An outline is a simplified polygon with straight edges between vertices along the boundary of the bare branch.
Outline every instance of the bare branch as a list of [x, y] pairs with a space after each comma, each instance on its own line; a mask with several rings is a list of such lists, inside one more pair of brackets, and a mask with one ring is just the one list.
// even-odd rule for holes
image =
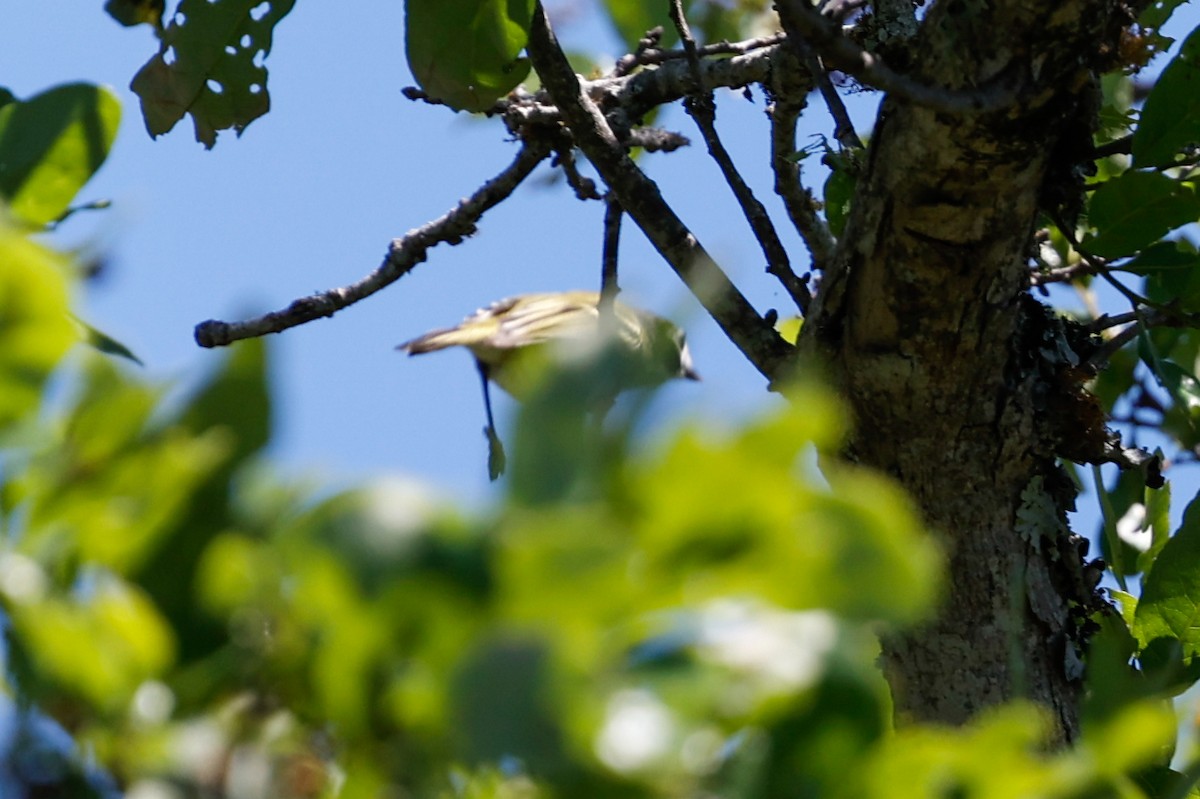
[[685, 136], [677, 132], [648, 127], [646, 128], [634, 128], [629, 134], [627, 144], [632, 147], [640, 147], [649, 152], [672, 152], [682, 147], [690, 145], [690, 140]]
[[1030, 272], [1030, 285], [1038, 287], [1053, 283], [1073, 281], [1076, 277], [1095, 275], [1096, 271], [1092, 265], [1084, 260], [1067, 266], [1046, 270]]
[[536, 6], [531, 28], [528, 51], [535, 70], [571, 130], [577, 145], [587, 156], [626, 211], [731, 339], [762, 374], [773, 381], [783, 376], [785, 367], [792, 361], [794, 351], [753, 308], [662, 197], [656, 184], [636, 166], [594, 102], [587, 96], [557, 42], [540, 3]]
[[572, 188], [578, 200], [600, 200], [604, 198], [598, 192], [594, 181], [579, 172], [571, 145], [567, 136], [558, 137], [561, 141], [556, 148], [552, 164], [561, 168], [568, 184]]
[[1099, 159], [1121, 154], [1132, 154], [1132, 135], [1125, 136], [1095, 147], [1091, 154], [1093, 158]]
[[[686, 50], [663, 50], [652, 47], [644, 49], [639, 48], [638, 52], [624, 56], [619, 60], [613, 71], [614, 77], [631, 73], [636, 67], [641, 66], [662, 64], [674, 60], [686, 60], [688, 56]], [[694, 48], [698, 56], [704, 58], [715, 55], [738, 55], [779, 44], [785, 40], [785, 34], [774, 34], [769, 36], [759, 37], [737, 42], [722, 41]]]
[[1128, 325], [1109, 338], [1088, 358], [1087, 365], [1095, 367], [1104, 367], [1115, 353], [1133, 340], [1142, 332], [1156, 327], [1200, 329], [1200, 315], [1181, 312], [1170, 309], [1155, 308], [1148, 310], [1137, 310], [1114, 316], [1106, 315], [1095, 320], [1089, 325], [1090, 329], [1097, 331], [1111, 328], [1123, 324]]
[[287, 308], [241, 322], [204, 321], [195, 327], [194, 338], [201, 347], [224, 346], [236, 341], [279, 332], [334, 313], [377, 292], [400, 278], [425, 259], [430, 248], [443, 242], [455, 245], [475, 232], [476, 224], [485, 212], [506, 199], [549, 153], [549, 147], [540, 142], [526, 142], [510, 165], [443, 216], [393, 241], [383, 262], [375, 271], [353, 284], [295, 300]]
[[695, 82], [694, 94], [685, 99], [684, 108], [696, 122], [709, 151], [738, 202], [762, 250], [767, 263], [766, 271], [777, 278], [802, 312], [806, 312], [811, 302], [811, 295], [807, 286], [793, 271], [786, 251], [765, 208], [739, 173], [730, 155], [720, 139], [715, 126], [715, 104], [711, 91], [702, 90], [703, 73], [696, 45], [683, 12], [681, 0], [671, 0], [671, 17], [679, 33]]
[[[677, 59], [668, 62], [656, 69], [639, 71], [631, 75], [605, 77], [590, 81], [576, 78], [585, 94], [608, 114], [622, 114], [625, 120], [639, 120], [654, 108], [686, 97], [694, 80], [689, 66], [685, 61]], [[772, 73], [774, 60], [784, 54], [779, 45], [771, 45], [743, 55], [702, 62], [703, 87], [708, 90], [719, 88], [740, 88], [756, 83], [767, 83]], [[518, 89], [508, 97], [498, 102], [491, 113], [501, 114], [510, 132], [522, 138], [524, 131], [537, 127], [561, 125], [563, 120], [562, 114], [544, 89], [533, 95]]]
[[856, 133], [851, 119], [823, 64], [807, 41], [803, 33], [790, 17], [780, 12], [780, 18], [784, 28], [788, 35], [788, 44], [816, 81], [817, 86], [834, 122], [834, 138], [844, 147], [861, 149], [864, 145]]
[[824, 17], [802, 0], [776, 0], [775, 7], [786, 29], [792, 29], [818, 52], [828, 66], [851, 75], [865, 84], [878, 88], [933, 110], [956, 115], [985, 113], [1011, 105], [1017, 98], [1017, 88], [1002, 78], [972, 90], [954, 90], [922, 83], [891, 69], [880, 59], [844, 36], [836, 22]]
[[767, 109], [771, 122], [772, 169], [775, 175], [775, 191], [781, 198], [792, 222], [810, 251], [813, 269], [825, 270], [832, 261], [836, 247], [836, 242], [828, 226], [817, 214], [817, 204], [809, 190], [800, 184], [800, 169], [794, 159], [795, 151], [796, 122], [803, 105], [785, 104], [784, 99], [776, 99]]

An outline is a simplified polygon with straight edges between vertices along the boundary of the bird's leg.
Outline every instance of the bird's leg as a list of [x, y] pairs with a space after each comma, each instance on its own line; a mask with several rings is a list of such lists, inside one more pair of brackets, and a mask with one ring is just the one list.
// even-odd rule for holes
[[496, 431], [490, 398], [490, 383], [487, 365], [477, 360], [477, 367], [481, 378], [487, 423], [484, 432], [489, 444], [488, 461], [489, 478], [494, 481], [505, 472], [506, 465], [506, 456], [504, 452], [503, 445]]

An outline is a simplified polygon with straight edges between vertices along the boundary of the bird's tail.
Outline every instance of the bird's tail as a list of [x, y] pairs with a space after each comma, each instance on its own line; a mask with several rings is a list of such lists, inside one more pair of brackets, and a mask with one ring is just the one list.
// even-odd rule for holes
[[460, 326], [431, 331], [397, 346], [397, 350], [406, 352], [411, 356], [436, 351], [455, 346], [467, 346], [477, 343], [479, 338], [477, 331], [465, 329]]

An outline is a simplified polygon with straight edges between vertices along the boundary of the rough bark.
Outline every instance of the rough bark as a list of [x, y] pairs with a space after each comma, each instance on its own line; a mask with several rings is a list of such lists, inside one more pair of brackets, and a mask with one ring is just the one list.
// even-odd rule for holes
[[1004, 1], [943, 0], [933, 6], [911, 46], [914, 76], [933, 85], [962, 90], [1012, 80], [1021, 100], [1000, 111], [974, 116], [941, 114], [892, 96], [883, 101], [850, 218], [805, 330], [805, 345], [825, 355], [852, 407], [856, 423], [850, 456], [894, 475], [917, 500], [930, 527], [945, 538], [949, 554], [949, 585], [939, 616], [921, 630], [885, 642], [884, 661], [900, 717], [960, 724], [980, 709], [1017, 696], [1027, 696], [1053, 709], [1064, 741], [1078, 730], [1078, 655], [1082, 635], [1071, 607], [1088, 602], [1092, 591], [1080, 572], [1080, 560], [1063, 539], [1031, 537], [1018, 521], [1024, 503], [1062, 509], [1071, 499], [1054, 458], [1072, 432], [1050, 429], [1046, 396], [1057, 389], [1033, 352], [1047, 318], [1027, 299], [1027, 253], [1045, 185], [1069, 171], [1071, 143], [1087, 131], [1095, 75], [1132, 13], [1125, 4], [1103, 0], [1056, 3]]

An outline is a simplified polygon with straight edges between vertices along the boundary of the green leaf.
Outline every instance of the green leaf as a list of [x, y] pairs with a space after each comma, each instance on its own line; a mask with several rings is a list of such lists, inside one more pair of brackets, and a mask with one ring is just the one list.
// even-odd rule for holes
[[1128, 792], [1118, 793], [1111, 787], [1128, 783], [1127, 771], [1155, 763], [1174, 734], [1174, 720], [1169, 708], [1158, 702], [1141, 702], [1122, 709], [1109, 720], [1086, 730], [1077, 747], [1047, 754], [1048, 733], [1052, 726], [1044, 710], [1031, 704], [1013, 703], [981, 712], [964, 727], [905, 726], [867, 757], [866, 762], [847, 776], [855, 789], [842, 795], [870, 799], [925, 799], [929, 797], [1029, 797], [1134, 796]]
[[1151, 532], [1151, 544], [1149, 549], [1138, 556], [1138, 569], [1144, 573], [1149, 573], [1170, 536], [1169, 517], [1171, 494], [1171, 485], [1168, 481], [1160, 489], [1145, 488], [1146, 524]]
[[831, 171], [824, 187], [825, 214], [832, 233], [836, 236], [841, 235], [849, 214], [856, 184], [856, 178], [848, 172], [835, 167]]
[[266, 371], [266, 347], [261, 338], [239, 343], [232, 348], [219, 372], [192, 398], [181, 420], [199, 434], [213, 427], [226, 430], [235, 439], [231, 463], [239, 463], [265, 446], [270, 437], [270, 402]]
[[21, 479], [27, 497], [25, 531], [18, 549], [49, 564], [70, 569], [73, 562], [95, 563], [120, 573], [134, 571], [176, 525], [194, 490], [229, 450], [219, 435], [193, 436], [178, 428], [158, 429], [149, 421], [160, 393], [126, 379], [111, 360], [94, 357], [87, 362], [86, 382], [63, 425], [63, 434], [50, 454], [32, 461]]
[[1186, 510], [1180, 528], [1164, 546], [1143, 586], [1143, 592], [1135, 614], [1134, 635], [1142, 649], [1158, 638], [1175, 638], [1181, 643], [1185, 660], [1189, 660], [1200, 651], [1200, 500], [1193, 500]]
[[1134, 133], [1132, 150], [1134, 167], [1168, 165], [1173, 163], [1184, 148], [1200, 144], [1200, 30], [1196, 30], [1186, 39], [1179, 52], [1167, 65], [1145, 102], [1137, 128]]
[[112, 18], [125, 27], [130, 27], [144, 23], [149, 24], [157, 29], [161, 29], [162, 19], [165, 4], [164, 0], [108, 0], [105, 4], [105, 10]]
[[75, 320], [84, 330], [86, 342], [101, 352], [129, 360], [143, 367], [143, 362], [124, 344], [76, 317]]
[[172, 22], [162, 34], [160, 51], [141, 68], [132, 81], [131, 89], [139, 95], [146, 126], [152, 138], [167, 132], [187, 113], [193, 117], [196, 139], [211, 149], [219, 130], [233, 129], [240, 135], [246, 126], [269, 110], [270, 102], [267, 87], [267, 70], [260, 62], [270, 53], [274, 28], [291, 10], [296, 0], [224, 0], [215, 3], [204, 0], [182, 0]]
[[33, 226], [42, 227], [64, 215], [77, 193], [103, 163], [115, 137], [120, 117], [120, 103], [108, 89], [78, 82], [56, 87], [25, 101], [14, 101], [0, 106], [0, 198], [6, 200], [17, 217]]
[[528, 60], [518, 57], [526, 44], [535, 0], [406, 0], [406, 45], [408, 62], [414, 76], [428, 94], [445, 102], [455, 109], [476, 112], [486, 110], [520, 83], [529, 72]]
[[1181, 410], [1194, 422], [1200, 414], [1200, 382], [1195, 375], [1172, 361], [1166, 360], [1146, 361], [1154, 371], [1160, 383], [1169, 393], [1175, 405]]
[[37, 408], [45, 381], [72, 343], [77, 340], [77, 333], [68, 314], [68, 297], [65, 259], [0, 223], [0, 428], [10, 425]]
[[174, 527], [156, 539], [156, 550], [145, 559], [136, 575], [138, 582], [160, 607], [179, 633], [180, 655], [185, 662], [208, 654], [224, 641], [224, 629], [194, 604], [191, 596], [178, 586], [194, 584], [200, 561], [209, 542], [231, 525], [231, 487], [237, 470], [245, 465], [246, 460], [264, 446], [270, 435], [270, 410], [267, 383], [265, 345], [260, 339], [240, 343], [230, 350], [219, 372], [191, 398], [179, 419], [179, 426], [205, 441], [217, 440], [223, 445], [220, 462], [206, 474], [206, 479], [189, 495], [189, 506], [180, 515]]
[[[644, 2], [643, 0], [605, 0], [604, 6], [611, 22], [623, 40], [629, 52], [634, 52], [639, 41], [652, 29], [657, 27], [662, 29], [663, 33], [660, 45], [667, 48], [678, 41], [678, 33], [668, 14], [669, 3]], [[683, 4], [686, 15], [692, 3], [687, 0]]]
[[1176, 9], [1188, 0], [1154, 0], [1142, 13], [1138, 21], [1139, 25], [1146, 28], [1159, 29], [1164, 25]]
[[171, 630], [149, 600], [134, 587], [120, 581], [106, 580], [89, 598], [53, 596], [9, 603], [7, 607], [12, 626], [12, 638], [22, 650], [22, 655], [31, 660], [40, 681], [45, 681], [83, 699], [103, 712], [116, 713], [126, 708], [134, 691], [147, 679], [159, 676], [174, 658], [174, 642]]
[[1121, 271], [1126, 271], [1145, 276], [1152, 276], [1164, 272], [1172, 272], [1196, 270], [1200, 265], [1200, 255], [1187, 241], [1161, 241], [1149, 246], [1131, 260], [1119, 267]]
[[1174, 180], [1157, 172], [1128, 172], [1103, 184], [1092, 196], [1088, 211], [1088, 222], [1097, 232], [1084, 240], [1083, 247], [1090, 252], [1105, 258], [1113, 258], [1131, 254], [1154, 243], [1171, 230], [1200, 218], [1200, 199], [1191, 185]]

